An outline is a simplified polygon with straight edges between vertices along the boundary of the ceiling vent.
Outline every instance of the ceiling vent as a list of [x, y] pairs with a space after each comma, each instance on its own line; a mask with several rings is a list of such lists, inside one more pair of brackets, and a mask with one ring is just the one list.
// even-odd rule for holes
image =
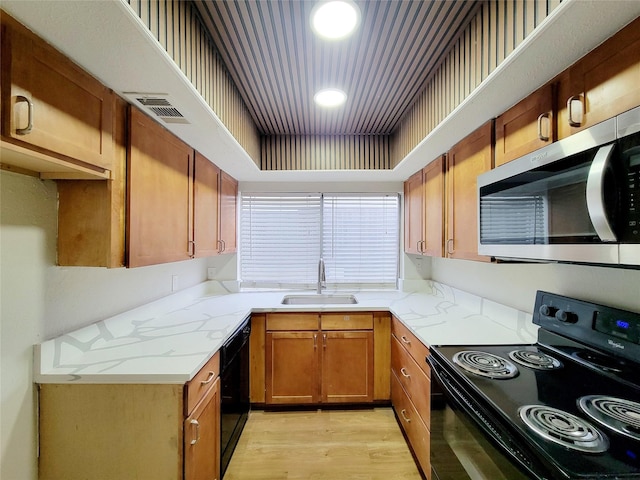
[[189, 124], [190, 122], [182, 115], [178, 109], [171, 104], [164, 94], [125, 93], [125, 96], [131, 100], [133, 100], [145, 111], [151, 115], [160, 119], [166, 123], [171, 124]]

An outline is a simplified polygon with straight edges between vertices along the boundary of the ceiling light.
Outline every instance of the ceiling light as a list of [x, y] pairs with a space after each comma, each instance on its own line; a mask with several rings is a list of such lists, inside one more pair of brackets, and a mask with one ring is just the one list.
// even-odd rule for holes
[[338, 89], [324, 89], [317, 92], [314, 96], [314, 101], [319, 105], [323, 107], [336, 107], [341, 105], [345, 102], [347, 97], [346, 93]]
[[345, 37], [355, 30], [360, 20], [360, 13], [357, 5], [350, 0], [334, 0], [318, 3], [313, 9], [311, 15], [311, 21], [312, 29], [319, 35], [328, 39], [337, 39]]

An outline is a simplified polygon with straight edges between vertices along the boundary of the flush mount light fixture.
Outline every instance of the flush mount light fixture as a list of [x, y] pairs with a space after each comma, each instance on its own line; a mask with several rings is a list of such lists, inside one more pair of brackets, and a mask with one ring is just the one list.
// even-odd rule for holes
[[355, 30], [360, 20], [360, 12], [356, 4], [350, 0], [331, 0], [318, 3], [314, 7], [311, 14], [311, 25], [314, 32], [320, 36], [327, 39], [337, 39], [344, 38]]
[[330, 88], [318, 91], [314, 96], [314, 101], [320, 106], [330, 108], [339, 106], [345, 103], [347, 97], [346, 93], [338, 89]]

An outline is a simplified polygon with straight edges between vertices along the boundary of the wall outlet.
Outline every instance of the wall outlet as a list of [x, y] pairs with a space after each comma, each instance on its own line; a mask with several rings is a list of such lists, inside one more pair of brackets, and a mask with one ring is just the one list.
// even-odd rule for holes
[[171, 280], [171, 291], [173, 292], [177, 290], [178, 288], [178, 275], [172, 275]]
[[217, 268], [213, 267], [208, 267], [207, 270], [207, 279], [210, 280], [214, 280], [217, 274]]

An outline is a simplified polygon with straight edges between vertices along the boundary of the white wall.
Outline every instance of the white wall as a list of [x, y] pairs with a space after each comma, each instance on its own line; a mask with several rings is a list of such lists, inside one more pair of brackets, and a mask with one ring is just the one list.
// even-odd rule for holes
[[533, 312], [536, 290], [542, 290], [633, 311], [640, 312], [640, 270], [561, 264], [525, 264], [509, 263], [493, 264], [480, 262], [438, 258], [432, 258], [431, 263], [431, 279], [524, 311]]
[[[0, 175], [0, 391], [1, 401], [0, 424], [0, 479], [5, 480], [33, 480], [37, 479], [35, 392], [32, 381], [32, 345], [172, 293], [172, 275], [178, 275], [178, 290], [189, 287], [206, 280], [207, 259], [202, 259], [134, 269], [121, 269], [62, 267], [55, 266], [57, 221], [57, 190], [54, 182], [2, 171]], [[220, 264], [225, 266], [225, 257], [221, 257]]]

